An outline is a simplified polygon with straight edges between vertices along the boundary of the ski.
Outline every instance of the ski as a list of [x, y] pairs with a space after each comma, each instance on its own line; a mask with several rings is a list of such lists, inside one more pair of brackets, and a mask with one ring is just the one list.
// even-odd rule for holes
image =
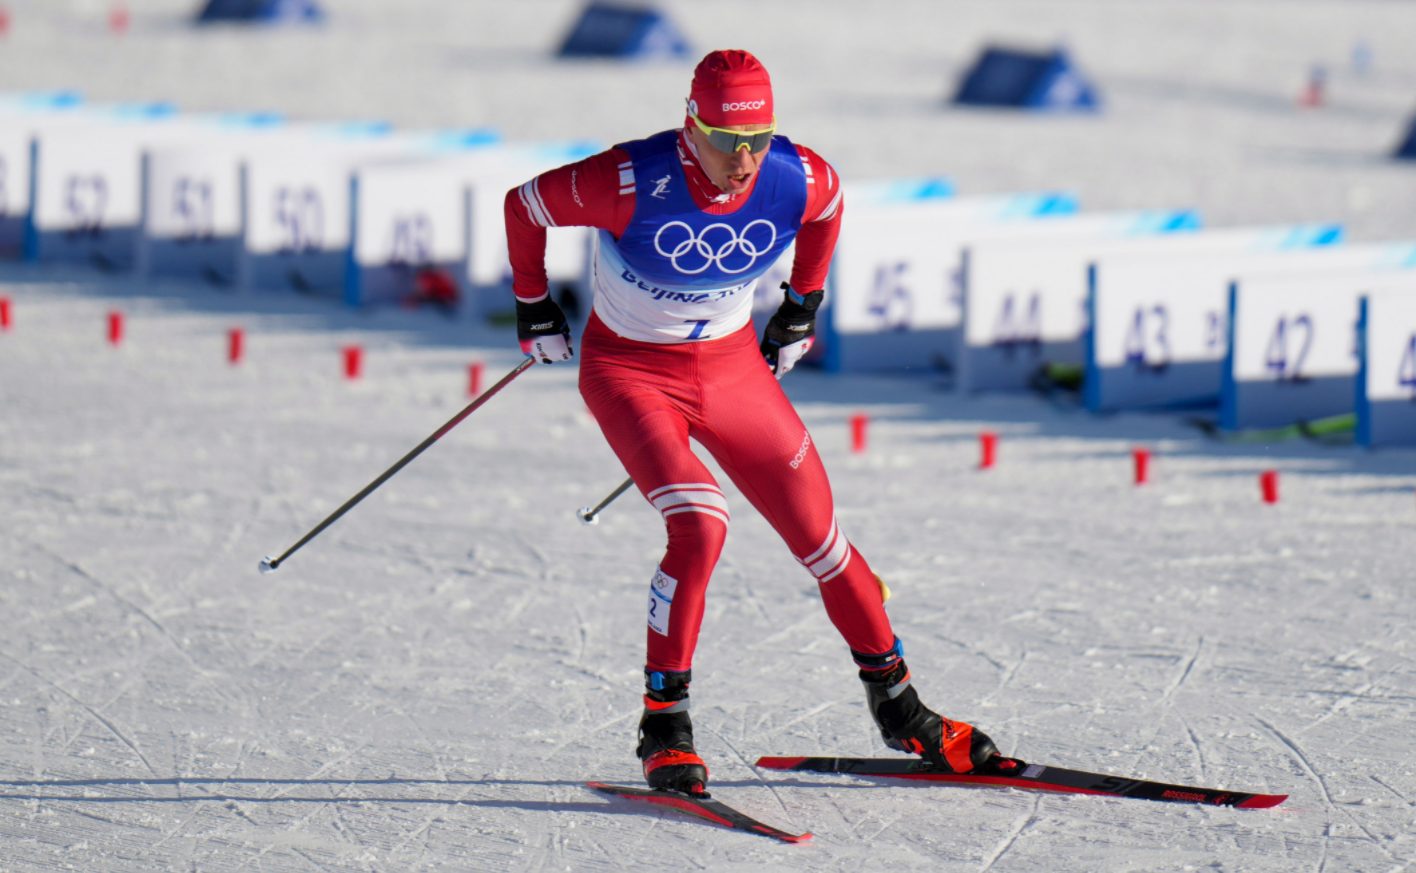
[[787, 843], [798, 843], [811, 839], [813, 834], [809, 832], [794, 834], [764, 823], [722, 802], [712, 798], [706, 793], [699, 795], [692, 795], [679, 792], [617, 785], [598, 782], [587, 782], [588, 787], [605, 794], [681, 811], [724, 827], [770, 837]]
[[763, 769], [849, 774], [858, 776], [899, 778], [971, 786], [1008, 787], [1031, 790], [1213, 805], [1250, 809], [1275, 807], [1288, 798], [1287, 794], [1260, 794], [1172, 784], [1025, 762], [1006, 757], [988, 771], [959, 774], [936, 769], [919, 758], [825, 757], [761, 757], [755, 764]]

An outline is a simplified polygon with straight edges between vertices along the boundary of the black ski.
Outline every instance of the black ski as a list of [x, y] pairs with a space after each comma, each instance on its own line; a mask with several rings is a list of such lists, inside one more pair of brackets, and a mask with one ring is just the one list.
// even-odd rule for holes
[[849, 774], [858, 776], [899, 778], [971, 786], [1008, 787], [1052, 792], [1109, 796], [1172, 802], [1193, 803], [1250, 809], [1274, 807], [1286, 800], [1287, 794], [1263, 794], [1179, 785], [1024, 762], [1009, 758], [996, 759], [998, 763], [987, 770], [961, 774], [938, 770], [919, 758], [819, 757], [762, 757], [756, 762], [756, 766], [768, 769]]
[[770, 837], [784, 842], [797, 843], [811, 839], [813, 835], [809, 832], [798, 834], [789, 833], [760, 821], [728, 805], [710, 797], [706, 792], [700, 795], [692, 795], [681, 792], [615, 785], [599, 782], [587, 782], [588, 787], [605, 794], [681, 811], [724, 827]]

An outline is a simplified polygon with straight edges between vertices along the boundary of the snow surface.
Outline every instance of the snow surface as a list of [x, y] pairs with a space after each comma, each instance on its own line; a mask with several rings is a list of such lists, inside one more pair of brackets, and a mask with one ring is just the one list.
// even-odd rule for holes
[[[624, 475], [575, 392], [572, 367], [533, 368], [271, 576], [255, 565], [283, 549], [463, 407], [472, 360], [494, 380], [518, 362], [510, 331], [405, 311], [353, 313], [321, 300], [4, 264], [0, 292], [12, 299], [14, 326], [0, 338], [0, 870], [177, 870], [1404, 870], [1416, 859], [1416, 667], [1412, 643], [1416, 452], [1207, 440], [1174, 416], [1093, 416], [1028, 397], [957, 398], [928, 376], [886, 379], [793, 372], [787, 383], [832, 473], [842, 525], [896, 591], [890, 610], [927, 702], [989, 730], [1006, 752], [1043, 762], [1293, 796], [1275, 811], [1244, 811], [756, 772], [758, 754], [880, 753], [846, 649], [827, 622], [812, 581], [730, 486], [734, 525], [711, 595], [694, 675], [695, 724], [720, 797], [783, 827], [814, 830], [815, 841], [791, 847], [601, 798], [580, 785], [587, 778], [634, 782], [646, 586], [663, 543], [657, 514], [630, 493], [588, 528], [573, 513], [607, 494]], [[1367, 238], [1416, 236], [1415, 170], [1384, 160], [1416, 96], [1416, 9], [1396, 2], [1037, 2], [842, 4], [723, 2], [664, 6], [699, 45], [745, 44], [771, 64], [787, 129], [854, 177], [945, 172], [970, 192], [1069, 187], [1087, 207], [1196, 205], [1212, 222], [1339, 220]], [[105, 33], [106, 3], [15, 0], [0, 53], [0, 88], [78, 87], [97, 99], [173, 98], [189, 109], [269, 108], [323, 118], [382, 116], [406, 125], [494, 124], [513, 137], [627, 137], [673, 124], [690, 65], [558, 65], [545, 60], [578, 3], [329, 2], [335, 21], [323, 31], [189, 31], [181, 22], [195, 2], [135, 2], [127, 36]], [[1111, 101], [1102, 117], [1038, 119], [945, 110], [941, 95], [983, 39], [1066, 40]], [[1293, 103], [1312, 62], [1329, 63], [1332, 106], [1302, 111]], [[1152, 484], [1131, 485], [1129, 451], [1139, 443], [1155, 451]], [[1370, 40], [1376, 67], [1364, 78], [1344, 66], [1356, 39]], [[364, 345], [366, 378], [342, 379], [339, 347]], [[1001, 434], [999, 467], [976, 470], [981, 430]], [[869, 451], [850, 452], [848, 418], [871, 415]], [[115, 308], [128, 316], [124, 345], [106, 345], [103, 320]], [[246, 329], [248, 361], [225, 363], [226, 330]], [[1282, 502], [1262, 505], [1256, 476], [1280, 470]]]

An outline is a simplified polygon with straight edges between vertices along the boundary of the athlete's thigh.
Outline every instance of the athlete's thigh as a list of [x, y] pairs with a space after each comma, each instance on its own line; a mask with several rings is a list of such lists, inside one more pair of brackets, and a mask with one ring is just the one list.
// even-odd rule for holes
[[795, 549], [811, 549], [818, 545], [813, 540], [828, 534], [834, 513], [829, 481], [807, 428], [758, 355], [733, 360], [737, 373], [713, 382], [704, 414], [693, 435], [706, 447], [748, 499]]
[[667, 486], [689, 483], [714, 483], [712, 475], [691, 449], [689, 443], [689, 422], [680, 405], [652, 384], [637, 383], [633, 378], [597, 378], [582, 378], [582, 395], [614, 452], [634, 480], [636, 485], [646, 496]]

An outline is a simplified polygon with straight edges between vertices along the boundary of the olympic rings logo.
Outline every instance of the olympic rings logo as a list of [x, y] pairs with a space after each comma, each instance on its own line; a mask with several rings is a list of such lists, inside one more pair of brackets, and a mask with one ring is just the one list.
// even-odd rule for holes
[[654, 236], [654, 246], [659, 255], [669, 259], [675, 270], [686, 275], [697, 275], [713, 267], [729, 275], [742, 273], [752, 268], [760, 257], [768, 254], [774, 247], [778, 237], [775, 225], [766, 219], [757, 219], [745, 225], [740, 234], [731, 226], [722, 222], [710, 224], [697, 233], [684, 221], [672, 221], [661, 226]]

